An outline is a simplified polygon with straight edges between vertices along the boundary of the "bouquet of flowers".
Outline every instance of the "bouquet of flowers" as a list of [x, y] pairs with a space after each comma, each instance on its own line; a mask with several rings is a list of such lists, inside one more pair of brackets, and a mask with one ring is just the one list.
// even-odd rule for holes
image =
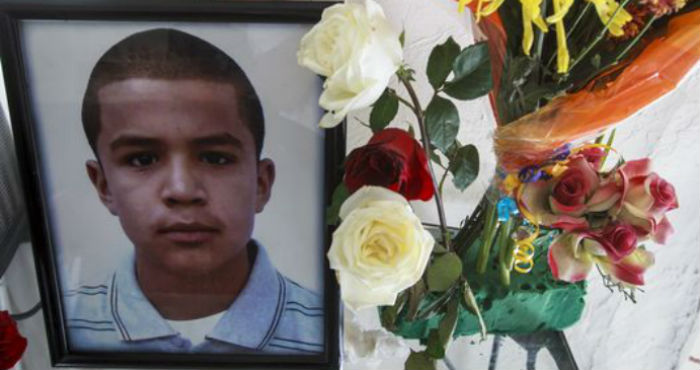
[[[328, 257], [339, 283], [344, 304], [351, 310], [377, 306], [383, 327], [401, 336], [420, 339], [426, 350], [411, 353], [405, 365], [407, 369], [433, 369], [453, 337], [476, 333], [519, 333], [567, 327], [577, 321], [582, 311], [586, 277], [596, 266], [610, 289], [617, 289], [632, 300], [654, 258], [643, 242], [665, 243], [673, 229], [665, 214], [679, 206], [673, 186], [651, 170], [649, 158], [627, 161], [613, 148], [615, 130], [605, 138], [604, 131], [671, 90], [700, 57], [700, 3], [680, 0], [516, 0], [458, 0], [459, 11], [470, 8], [483, 41], [462, 48], [451, 37], [432, 48], [424, 75], [434, 91], [427, 104], [419, 99], [412, 84], [420, 74], [402, 61], [403, 35], [391, 27], [377, 3], [367, 0], [334, 5], [325, 11], [320, 22], [302, 39], [298, 55], [299, 63], [325, 78], [319, 105], [327, 111], [319, 125], [326, 128], [337, 126], [350, 112], [371, 107], [369, 122], [359, 122], [374, 133], [368, 143], [347, 154], [343, 183], [335, 190], [328, 211], [328, 222], [337, 225]], [[475, 179], [479, 170], [479, 155], [475, 146], [457, 141], [461, 121], [456, 104], [488, 94], [498, 126], [493, 137], [498, 166], [493, 182], [474, 212], [456, 230], [446, 226], [442, 190], [449, 174], [456, 189], [465, 190]], [[409, 201], [434, 201], [440, 222], [436, 230], [427, 230], [413, 212]], [[392, 124], [400, 105], [407, 107], [416, 117], [406, 130]], [[516, 320], [520, 312], [534, 307], [548, 313], [539, 321]]]

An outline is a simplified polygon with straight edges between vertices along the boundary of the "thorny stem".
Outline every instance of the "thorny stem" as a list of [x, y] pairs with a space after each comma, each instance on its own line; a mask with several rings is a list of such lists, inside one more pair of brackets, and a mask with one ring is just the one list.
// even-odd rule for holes
[[[419, 126], [424, 149], [426, 153], [426, 157], [430, 159], [430, 144], [422, 109], [416, 93], [409, 80], [399, 74], [399, 79], [403, 84], [408, 92], [413, 104], [407, 106], [411, 107], [417, 119]], [[438, 185], [431, 161], [429, 161], [428, 166], [434, 189], [434, 194], [440, 225], [441, 231], [443, 235], [443, 241], [447, 249], [451, 251], [450, 242], [450, 235], [447, 226], [441, 194]]]
[[397, 98], [399, 101], [415, 112], [416, 108], [408, 101], [403, 98], [397, 94], [395, 90], [391, 89], [389, 89], [390, 94]]

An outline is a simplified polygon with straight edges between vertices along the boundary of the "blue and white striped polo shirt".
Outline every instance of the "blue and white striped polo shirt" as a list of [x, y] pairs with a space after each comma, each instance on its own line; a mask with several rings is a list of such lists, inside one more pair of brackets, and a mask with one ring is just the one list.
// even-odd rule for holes
[[271, 263], [264, 249], [258, 245], [258, 251], [247, 284], [233, 303], [206, 337], [205, 341], [195, 346], [168, 325], [144, 295], [136, 280], [133, 255], [102, 285], [84, 285], [65, 294], [64, 299], [69, 342], [71, 350], [80, 351], [192, 352], [197, 353], [240, 353], [261, 352], [275, 354], [310, 354], [324, 352], [324, 316], [323, 303], [319, 296], [281, 275]]

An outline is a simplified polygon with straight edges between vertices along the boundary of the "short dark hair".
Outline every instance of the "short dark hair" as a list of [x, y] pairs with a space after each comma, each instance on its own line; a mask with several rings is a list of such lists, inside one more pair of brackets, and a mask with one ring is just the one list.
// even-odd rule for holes
[[172, 29], [153, 29], [130, 35], [113, 46], [102, 55], [92, 70], [82, 103], [82, 121], [84, 130], [89, 143], [98, 160], [97, 140], [101, 127], [98, 94], [99, 89], [110, 83], [133, 78], [176, 79], [199, 79], [209, 81], [231, 83], [235, 88], [239, 110], [245, 125], [253, 135], [257, 157], [260, 158], [264, 139], [264, 116], [260, 101], [252, 85], [243, 71], [235, 61], [223, 51], [206, 41], [184, 32]]

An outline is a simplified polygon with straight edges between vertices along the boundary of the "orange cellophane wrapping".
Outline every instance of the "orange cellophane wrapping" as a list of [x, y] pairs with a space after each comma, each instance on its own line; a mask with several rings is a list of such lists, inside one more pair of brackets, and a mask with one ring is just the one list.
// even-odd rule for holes
[[[554, 150], [567, 143], [591, 136], [628, 117], [673, 89], [700, 58], [700, 9], [670, 19], [666, 35], [649, 42], [647, 46], [617, 77], [602, 88], [593, 89], [592, 84], [577, 92], [556, 98], [540, 109], [506, 125], [499, 125], [494, 136], [494, 148], [501, 166], [507, 171], [516, 171], [527, 166], [541, 163], [553, 155]], [[494, 55], [495, 49], [505, 47], [503, 27], [497, 16], [481, 20], [487, 25], [478, 26], [489, 39], [493, 65], [495, 71], [500, 71], [503, 51]], [[494, 102], [491, 95], [492, 107]]]

